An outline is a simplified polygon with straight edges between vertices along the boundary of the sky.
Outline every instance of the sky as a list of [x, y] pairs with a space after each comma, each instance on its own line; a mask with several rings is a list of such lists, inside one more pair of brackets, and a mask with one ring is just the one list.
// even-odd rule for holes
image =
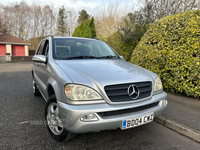
[[[39, 3], [37, 4], [44, 5], [49, 5], [53, 4], [55, 7], [59, 8], [63, 5], [69, 9], [69, 10], [72, 9], [78, 12], [78, 11], [82, 11], [80, 10], [85, 9], [89, 14], [93, 13], [91, 14], [96, 13], [94, 12], [98, 10], [103, 6], [104, 6], [109, 3], [115, 2], [122, 3], [132, 3], [132, 4], [137, 1], [135, 0], [25, 0], [28, 4]], [[6, 5], [10, 3], [14, 3], [22, 1], [23, 0], [5, 0], [3, 3], [5, 5]], [[1, 3], [3, 2], [0, 2]]]

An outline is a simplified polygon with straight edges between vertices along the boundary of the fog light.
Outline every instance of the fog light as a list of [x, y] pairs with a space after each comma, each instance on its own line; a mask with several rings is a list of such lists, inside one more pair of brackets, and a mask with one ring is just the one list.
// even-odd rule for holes
[[93, 121], [97, 121], [98, 119], [95, 114], [87, 114], [89, 115], [85, 115], [80, 118], [80, 120], [86, 122]]
[[162, 106], [164, 106], [168, 103], [167, 100], [163, 100], [162, 102]]
[[159, 104], [159, 105], [163, 107], [163, 106], [167, 105], [167, 100], [161, 100]]
[[166, 100], [161, 100], [159, 103], [160, 106], [162, 107], [166, 105], [167, 105], [168, 101]]

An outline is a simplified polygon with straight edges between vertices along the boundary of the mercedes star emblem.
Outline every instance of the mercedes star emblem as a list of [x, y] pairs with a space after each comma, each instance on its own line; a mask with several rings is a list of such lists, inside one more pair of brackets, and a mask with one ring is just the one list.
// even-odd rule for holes
[[129, 86], [127, 92], [130, 98], [133, 99], [137, 99], [139, 95], [139, 91], [138, 87], [133, 84]]

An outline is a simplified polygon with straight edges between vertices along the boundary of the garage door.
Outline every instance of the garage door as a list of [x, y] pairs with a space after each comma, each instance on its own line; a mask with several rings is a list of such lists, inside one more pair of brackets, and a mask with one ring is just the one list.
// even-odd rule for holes
[[25, 46], [17, 45], [12, 45], [12, 55], [15, 56], [25, 56]]
[[6, 45], [0, 45], [0, 56], [5, 56], [6, 54]]

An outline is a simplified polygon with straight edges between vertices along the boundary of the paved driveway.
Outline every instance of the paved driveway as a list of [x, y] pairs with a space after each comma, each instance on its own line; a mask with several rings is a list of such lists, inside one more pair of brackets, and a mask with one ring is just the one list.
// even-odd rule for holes
[[174, 150], [196, 150], [200, 149], [200, 144], [193, 141], [154, 122], [140, 127], [122, 131], [119, 129], [111, 131], [104, 131], [97, 133], [93, 133], [81, 134], [69, 141], [62, 143], [60, 143], [51, 138], [44, 123], [44, 114], [45, 102], [42, 97], [34, 97], [32, 91], [31, 63], [8, 63], [4, 64], [0, 64], [0, 137], [0, 149], [4, 149], [8, 150], [15, 149], [57, 149], [80, 150], [103, 149], [137, 149]]

